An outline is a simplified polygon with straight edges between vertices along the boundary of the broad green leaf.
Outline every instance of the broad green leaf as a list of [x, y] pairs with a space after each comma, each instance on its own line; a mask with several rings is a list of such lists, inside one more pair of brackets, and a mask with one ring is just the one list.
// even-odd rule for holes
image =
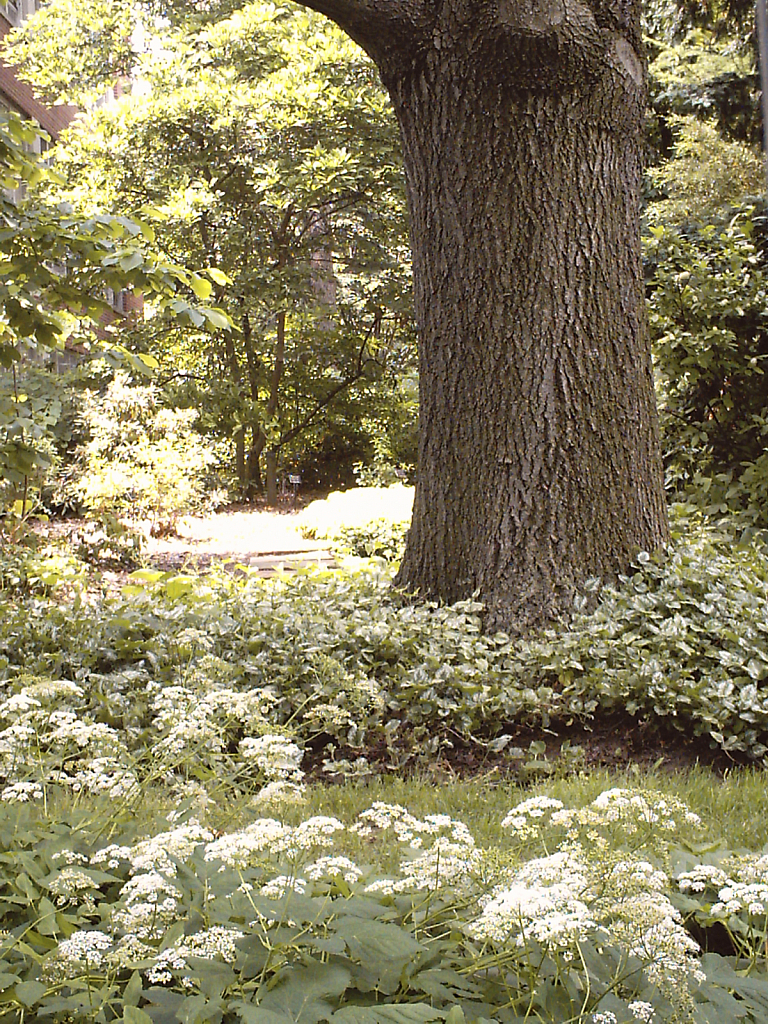
[[192, 290], [197, 297], [202, 300], [208, 299], [212, 292], [212, 286], [211, 282], [197, 275], [190, 275], [189, 283]]
[[24, 1006], [31, 1007], [46, 995], [48, 991], [48, 986], [40, 982], [34, 981], [21, 982], [16, 985], [13, 991], [16, 997]]
[[128, 272], [136, 269], [144, 265], [144, 257], [142, 253], [138, 251], [134, 251], [120, 257], [119, 264], [122, 270]]
[[370, 1006], [346, 1006], [334, 1013], [330, 1019], [333, 1024], [425, 1024], [430, 1021], [441, 1020], [445, 1019], [445, 1014], [422, 1003], [400, 1003], [396, 1004], [378, 1004], [374, 1007]]
[[124, 1005], [122, 1020], [125, 1024], [152, 1024], [153, 1018], [143, 1010], [133, 1005]]

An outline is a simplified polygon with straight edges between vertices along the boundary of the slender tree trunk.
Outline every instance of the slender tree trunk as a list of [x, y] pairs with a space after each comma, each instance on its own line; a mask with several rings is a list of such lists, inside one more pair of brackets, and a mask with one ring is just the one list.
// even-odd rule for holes
[[411, 217], [416, 312], [420, 331], [420, 450], [413, 520], [397, 584], [420, 595], [454, 601], [477, 593], [488, 609], [487, 625], [523, 628], [549, 620], [570, 604], [575, 590], [589, 576], [607, 577], [626, 570], [638, 549], [656, 550], [668, 536], [639, 248], [640, 135], [645, 103], [645, 78], [639, 38], [639, 7], [633, 0], [441, 0], [319, 0], [305, 4], [336, 19], [377, 60], [400, 122]]
[[[245, 432], [243, 427], [235, 432], [235, 462], [236, 472], [242, 495], [247, 493], [248, 477], [245, 450]], [[230, 332], [225, 332], [224, 339], [226, 356], [232, 380], [239, 392], [242, 385], [242, 374], [233, 338]]]
[[278, 454], [277, 449], [268, 448], [265, 453], [266, 480], [267, 500], [268, 505], [275, 508], [278, 504], [277, 460]]
[[247, 485], [248, 472], [247, 471], [245, 447], [245, 428], [240, 428], [236, 431], [235, 438], [236, 472], [241, 492], [245, 492]]
[[260, 424], [255, 422], [252, 427], [252, 441], [247, 461], [248, 498], [251, 502], [256, 494], [261, 492], [263, 485], [261, 467], [261, 455], [266, 444], [266, 436]]
[[[286, 314], [282, 310], [278, 315], [274, 362], [270, 384], [270, 394], [267, 409], [267, 419], [272, 420], [278, 412], [280, 386], [284, 372], [285, 358], [285, 346]], [[277, 450], [269, 447], [266, 452], [266, 466], [267, 502], [270, 507], [276, 507], [278, 503], [277, 480]]]

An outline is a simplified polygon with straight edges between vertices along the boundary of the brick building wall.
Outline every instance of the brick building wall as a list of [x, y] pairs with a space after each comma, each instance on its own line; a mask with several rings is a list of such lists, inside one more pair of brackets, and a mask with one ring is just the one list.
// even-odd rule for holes
[[[35, 121], [55, 140], [72, 121], [79, 111], [75, 106], [68, 105], [46, 106], [35, 98], [32, 87], [17, 78], [12, 66], [0, 60], [0, 109], [11, 109]], [[109, 292], [108, 299], [113, 311], [102, 315], [101, 322], [105, 325], [131, 317], [135, 319], [142, 317], [144, 306], [143, 296], [130, 292], [113, 293]], [[13, 0], [4, 7], [0, 4], [0, 39], [33, 13], [39, 5], [39, 0]], [[104, 102], [113, 102], [123, 91], [124, 83], [119, 82], [104, 95]], [[102, 338], [106, 336], [105, 332], [98, 331]]]
[[[48, 107], [38, 102], [30, 85], [17, 79], [11, 66], [0, 60], [0, 106], [14, 110], [38, 122], [54, 139], [71, 123], [77, 112], [75, 107], [67, 105]], [[0, 39], [6, 36], [13, 26], [34, 12], [37, 0], [17, 0], [6, 7], [0, 6]]]

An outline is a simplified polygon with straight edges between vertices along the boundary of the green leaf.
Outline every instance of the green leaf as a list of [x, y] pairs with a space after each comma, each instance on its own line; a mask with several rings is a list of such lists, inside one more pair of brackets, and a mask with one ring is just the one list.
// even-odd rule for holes
[[202, 311], [205, 317], [212, 326], [217, 329], [228, 329], [232, 326], [229, 318], [225, 313], [218, 309], [210, 307], [205, 307]]
[[143, 255], [140, 251], [136, 250], [120, 257], [119, 264], [123, 271], [129, 272], [143, 266], [145, 261]]
[[211, 282], [197, 275], [190, 275], [189, 283], [192, 290], [197, 297], [202, 300], [206, 300], [211, 294], [213, 289]]
[[283, 1014], [264, 1009], [260, 1006], [251, 1003], [237, 1002], [233, 1002], [231, 1007], [245, 1024], [294, 1024], [294, 1018], [287, 1014]]
[[28, 1007], [33, 1005], [46, 995], [48, 988], [45, 984], [35, 981], [29, 981], [18, 983], [13, 991], [16, 997], [23, 1005]]
[[365, 963], [375, 964], [383, 960], [409, 960], [418, 954], [424, 952], [424, 947], [405, 929], [396, 925], [348, 917], [343, 917], [333, 924], [334, 931], [344, 939], [353, 957]]
[[205, 271], [211, 279], [218, 285], [225, 286], [231, 283], [231, 280], [224, 272], [217, 268], [209, 268]]
[[123, 1000], [126, 1008], [131, 1009], [137, 1007], [142, 993], [142, 981], [140, 973], [135, 970], [123, 992]]
[[122, 1020], [125, 1024], [153, 1024], [153, 1020], [151, 1016], [143, 1010], [133, 1005], [125, 1005], [124, 1008]]
[[430, 1021], [441, 1020], [445, 1018], [445, 1014], [422, 1003], [405, 1003], [401, 1004], [382, 1004], [374, 1006], [346, 1006], [334, 1013], [329, 1020], [334, 1024], [425, 1024]]
[[286, 1015], [303, 1024], [313, 1024], [328, 1017], [333, 1008], [324, 997], [339, 998], [350, 984], [351, 974], [347, 969], [338, 965], [313, 961], [308, 964], [287, 969], [278, 983], [260, 999], [260, 1005], [263, 1009]]
[[56, 919], [56, 908], [50, 900], [44, 897], [39, 901], [38, 908], [39, 917], [36, 923], [36, 929], [40, 934], [48, 936], [53, 936], [59, 933], [59, 928]]

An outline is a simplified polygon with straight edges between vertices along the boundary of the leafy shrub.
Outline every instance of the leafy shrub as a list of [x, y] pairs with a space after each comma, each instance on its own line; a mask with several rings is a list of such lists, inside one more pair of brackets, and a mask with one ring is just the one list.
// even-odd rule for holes
[[740, 216], [724, 227], [709, 226], [672, 231], [662, 226], [652, 227], [645, 253], [652, 272], [649, 303], [668, 488], [672, 494], [696, 502], [711, 515], [743, 510], [756, 524], [768, 523], [768, 461], [765, 456], [768, 433], [768, 409], [764, 377], [768, 346], [768, 284], [750, 220]]
[[395, 484], [387, 487], [373, 487], [357, 488], [342, 492], [334, 492], [323, 500], [313, 502], [297, 516], [299, 528], [303, 536], [321, 539], [337, 538], [342, 530], [365, 528], [377, 521], [394, 524], [409, 524], [411, 516], [413, 499], [413, 488]]
[[[716, 1020], [763, 1021], [768, 984], [763, 957], [766, 910], [748, 896], [768, 883], [767, 858], [750, 855], [733, 864], [731, 878], [692, 857], [681, 872], [676, 851], [699, 833], [701, 822], [681, 802], [650, 791], [613, 789], [581, 808], [566, 808], [557, 800], [536, 796], [511, 808], [493, 845], [482, 848], [464, 823], [441, 813], [418, 818], [399, 805], [375, 803], [351, 823], [320, 815], [290, 825], [273, 818], [253, 820], [240, 830], [215, 833], [197, 818], [178, 819], [142, 837], [126, 816], [114, 815], [109, 837], [100, 822], [57, 823], [52, 827], [24, 809], [34, 794], [18, 790], [0, 833], [0, 875], [7, 895], [0, 916], [4, 1019], [149, 1022], [222, 1020], [261, 1024], [429, 1024], [602, 1022]], [[705, 953], [686, 929], [683, 913], [729, 923], [736, 912], [744, 922], [736, 957]], [[400, 845], [400, 869], [386, 876], [365, 857], [372, 840]], [[735, 908], [729, 880], [743, 886]]]
[[669, 125], [675, 135], [674, 156], [648, 171], [652, 183], [666, 198], [658, 200], [652, 205], [651, 216], [658, 223], [674, 224], [702, 217], [718, 217], [731, 204], [742, 202], [745, 197], [759, 195], [764, 187], [764, 166], [758, 150], [742, 143], [724, 140], [714, 124], [702, 121], [695, 117], [670, 115]]
[[83, 416], [91, 437], [82, 449], [80, 473], [72, 488], [84, 506], [91, 512], [149, 520], [154, 533], [171, 532], [180, 516], [199, 507], [203, 501], [205, 476], [213, 457], [193, 427], [198, 414], [193, 410], [169, 409], [161, 407], [159, 391], [153, 386], [132, 386], [125, 374], [117, 374], [102, 396], [90, 395], [84, 399]]
[[[122, 738], [110, 748], [119, 768], [139, 778], [163, 777], [171, 787], [194, 780], [219, 787], [220, 793], [251, 788], [258, 781], [238, 748], [243, 739], [281, 733], [312, 749], [315, 760], [369, 757], [393, 766], [428, 760], [459, 742], [503, 750], [510, 730], [622, 710], [646, 721], [663, 720], [686, 734], [705, 736], [724, 749], [763, 760], [768, 744], [768, 626], [768, 563], [762, 545], [736, 545], [732, 536], [701, 528], [687, 541], [678, 540], [664, 564], [641, 555], [634, 576], [601, 591], [595, 611], [575, 614], [570, 624], [524, 639], [481, 633], [480, 605], [469, 601], [450, 607], [403, 605], [383, 572], [307, 572], [270, 580], [138, 572], [119, 600], [86, 606], [0, 598], [0, 668], [8, 701], [0, 731], [25, 726], [0, 768], [7, 782], [48, 782], [50, 772], [70, 759], [75, 776], [97, 756], [85, 742], [63, 752], [49, 722], [64, 714], [77, 735], [88, 736], [93, 726], [108, 726]], [[28, 675], [54, 685], [76, 683], [78, 693], [59, 696], [43, 721], [20, 719], [14, 700], [23, 701]]]
[[76, 555], [86, 563], [100, 569], [114, 568], [119, 569], [133, 569], [141, 564], [145, 538], [142, 532], [120, 521], [117, 517], [105, 512], [99, 517], [99, 522], [87, 521], [71, 538]]
[[406, 534], [409, 523], [403, 522], [395, 522], [385, 519], [379, 519], [364, 525], [341, 527], [333, 538], [333, 548], [338, 552], [364, 558], [377, 557], [390, 561], [400, 561], [404, 551]]
[[19, 595], [34, 593], [46, 594], [60, 587], [84, 582], [86, 569], [82, 562], [74, 556], [52, 549], [42, 549], [34, 552], [26, 551], [14, 547], [4, 550], [0, 558], [0, 592]]

